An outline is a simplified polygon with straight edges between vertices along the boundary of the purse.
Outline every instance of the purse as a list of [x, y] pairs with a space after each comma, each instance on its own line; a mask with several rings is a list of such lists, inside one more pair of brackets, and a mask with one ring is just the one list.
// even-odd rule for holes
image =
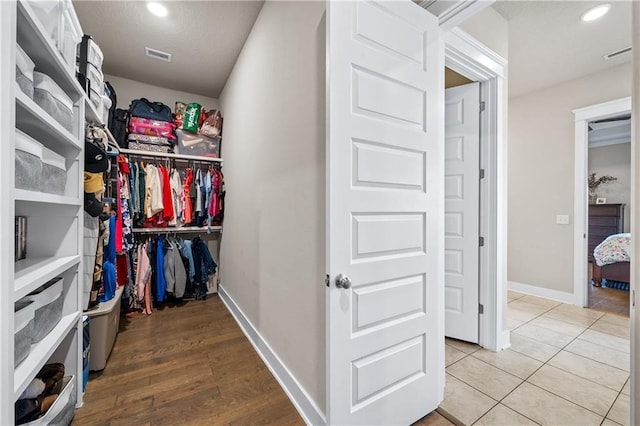
[[152, 102], [145, 98], [141, 98], [132, 101], [130, 105], [129, 112], [131, 117], [135, 117], [148, 119], [167, 122], [173, 122], [173, 116], [170, 107], [160, 102]]
[[200, 128], [199, 133], [205, 136], [213, 138], [219, 136], [221, 132], [222, 128], [222, 116], [220, 110], [212, 110], [208, 112], [205, 120]]

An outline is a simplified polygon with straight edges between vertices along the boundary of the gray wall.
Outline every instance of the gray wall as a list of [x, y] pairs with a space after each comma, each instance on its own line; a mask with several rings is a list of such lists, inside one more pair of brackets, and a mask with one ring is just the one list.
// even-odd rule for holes
[[614, 204], [622, 203], [625, 204], [624, 232], [630, 232], [631, 200], [631, 143], [623, 143], [607, 146], [590, 148], [588, 154], [588, 173], [596, 172], [597, 176], [608, 175], [616, 177], [616, 181], [606, 183], [601, 185], [596, 192], [598, 197], [603, 197], [607, 199], [607, 203]]
[[569, 293], [573, 293], [573, 225], [556, 225], [556, 214], [568, 214], [573, 224], [574, 182], [574, 116], [571, 110], [631, 95], [631, 65], [627, 64], [514, 98], [509, 99], [508, 184], [509, 216], [508, 227], [508, 280], [516, 282]]
[[156, 101], [161, 102], [169, 106], [173, 111], [176, 101], [182, 101], [187, 103], [192, 102], [200, 103], [204, 107], [208, 109], [218, 108], [219, 103], [217, 99], [152, 85], [142, 82], [116, 76], [104, 74], [104, 81], [110, 82], [117, 94], [118, 107], [124, 109], [128, 108], [131, 101], [135, 99], [146, 98], [152, 101]]
[[325, 272], [325, 45], [324, 2], [268, 2], [264, 5], [220, 97], [224, 117], [224, 166], [227, 195], [221, 257], [221, 284], [322, 411], [325, 407], [325, 289], [323, 281]]

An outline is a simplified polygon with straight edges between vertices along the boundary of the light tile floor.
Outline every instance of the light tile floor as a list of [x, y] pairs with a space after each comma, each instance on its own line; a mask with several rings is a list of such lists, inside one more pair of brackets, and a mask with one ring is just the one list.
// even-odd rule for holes
[[445, 398], [438, 411], [449, 418], [465, 425], [629, 425], [629, 375], [630, 361], [629, 318], [574, 306], [508, 291], [508, 325], [511, 329], [511, 347], [498, 353], [487, 351], [476, 345], [450, 339], [446, 339], [446, 379]]

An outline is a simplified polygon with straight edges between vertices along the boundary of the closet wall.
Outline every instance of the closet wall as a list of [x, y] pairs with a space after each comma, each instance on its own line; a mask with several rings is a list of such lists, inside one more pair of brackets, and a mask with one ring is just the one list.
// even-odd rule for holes
[[141, 82], [112, 75], [104, 74], [104, 82], [109, 81], [116, 91], [118, 102], [118, 107], [126, 110], [133, 99], [146, 98], [153, 101], [159, 101], [169, 106], [173, 109], [176, 101], [179, 100], [186, 102], [197, 102], [208, 109], [219, 108], [219, 103], [217, 99], [156, 86]]
[[325, 6], [324, 2], [265, 2], [261, 11], [220, 97], [221, 107], [225, 117], [223, 146], [227, 195], [221, 257], [221, 284], [316, 404], [321, 412], [325, 412], [325, 210]]

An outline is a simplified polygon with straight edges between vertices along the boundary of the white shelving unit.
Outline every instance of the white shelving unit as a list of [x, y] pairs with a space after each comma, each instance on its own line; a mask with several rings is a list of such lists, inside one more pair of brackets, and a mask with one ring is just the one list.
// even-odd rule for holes
[[[81, 281], [83, 210], [84, 128], [85, 96], [73, 73], [27, 0], [0, 1], [0, 80], [0, 205], [0, 238], [3, 242], [0, 254], [0, 322], [0, 378], [0, 425], [14, 424], [14, 403], [43, 365], [49, 362], [65, 363], [66, 375], [75, 375], [78, 406], [82, 405], [82, 336]], [[27, 358], [14, 368], [14, 303], [54, 277], [63, 277], [63, 310], [61, 319], [44, 339], [33, 345]], [[15, 131], [16, 127], [66, 159], [67, 184], [63, 196], [15, 188]], [[37, 70], [50, 76], [74, 102], [73, 131], [69, 131], [56, 122], [50, 115], [20, 90], [15, 81], [16, 56], [16, 42], [36, 64]], [[14, 263], [14, 216], [27, 216], [27, 258]]]

